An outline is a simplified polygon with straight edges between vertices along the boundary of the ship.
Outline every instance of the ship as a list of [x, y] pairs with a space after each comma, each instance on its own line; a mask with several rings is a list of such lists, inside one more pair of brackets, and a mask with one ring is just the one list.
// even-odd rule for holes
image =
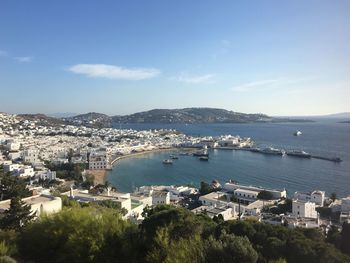
[[285, 152], [283, 150], [277, 149], [270, 147], [257, 151], [264, 154], [279, 155], [284, 155]]
[[302, 132], [298, 130], [293, 133], [294, 136], [298, 136], [302, 135]]
[[209, 157], [203, 156], [199, 157], [199, 160], [202, 161], [208, 161], [209, 159]]
[[179, 159], [179, 157], [175, 155], [170, 155], [169, 157], [174, 160]]
[[164, 161], [163, 159], [163, 164], [171, 164], [174, 162], [170, 159], [165, 159]]
[[287, 155], [295, 157], [307, 158], [311, 158], [312, 157], [311, 154], [308, 153], [304, 151], [300, 151], [295, 150], [291, 151], [286, 152]]
[[207, 151], [198, 151], [194, 153], [193, 152], [193, 156], [198, 157], [208, 157], [209, 155]]

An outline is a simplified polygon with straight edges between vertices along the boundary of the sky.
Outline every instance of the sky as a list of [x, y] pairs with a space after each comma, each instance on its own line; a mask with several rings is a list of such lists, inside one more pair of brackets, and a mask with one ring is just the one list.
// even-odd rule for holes
[[50, 114], [60, 112], [82, 113], [94, 111], [111, 115], [128, 114], [158, 108], [213, 107], [248, 113], [260, 113], [283, 116], [318, 115], [350, 111], [350, 1], [346, 0], [302, 0], [265, 0], [223, 1], [188, 0], [168, 1], [161, 0], [95, 1], [38, 1], [1, 0], [0, 5], [0, 112], [21, 113], [43, 113]]

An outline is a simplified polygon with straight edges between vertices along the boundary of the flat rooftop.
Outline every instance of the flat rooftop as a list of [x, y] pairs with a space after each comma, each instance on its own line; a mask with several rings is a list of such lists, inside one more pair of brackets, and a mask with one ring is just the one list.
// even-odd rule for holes
[[[21, 199], [28, 205], [32, 205], [35, 204], [48, 202], [54, 200], [55, 198], [54, 196], [42, 195], [35, 195], [37, 196], [33, 196]], [[5, 210], [9, 209], [11, 201], [10, 199], [6, 199], [8, 200], [1, 201], [0, 204], [0, 212], [4, 212]]]

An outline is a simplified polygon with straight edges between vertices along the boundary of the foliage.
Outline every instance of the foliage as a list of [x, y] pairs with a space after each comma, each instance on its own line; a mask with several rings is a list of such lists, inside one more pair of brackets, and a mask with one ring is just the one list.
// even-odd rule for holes
[[274, 207], [268, 208], [268, 211], [274, 214], [286, 214], [288, 212], [292, 213], [292, 200], [290, 199], [286, 199], [285, 198], [284, 203], [281, 203]]
[[68, 180], [73, 180], [81, 182], [82, 180], [82, 171], [84, 170], [86, 165], [83, 163], [69, 163], [59, 164], [57, 165], [52, 163], [48, 163], [47, 166], [50, 170], [55, 171], [56, 171], [56, 174], [57, 178]]
[[128, 211], [124, 208], [121, 207], [120, 204], [111, 200], [104, 200], [100, 202], [99, 201], [98, 205], [104, 207], [110, 208], [115, 210], [117, 211], [124, 216], [125, 215], [126, 215]]
[[81, 185], [84, 188], [88, 190], [92, 187], [94, 186], [94, 182], [95, 178], [94, 175], [88, 174], [86, 176], [85, 174], [85, 179]]
[[10, 199], [14, 197], [22, 197], [22, 198], [30, 196], [30, 192], [26, 187], [26, 182], [22, 179], [15, 176], [11, 176], [10, 174], [3, 174], [0, 178], [0, 191], [1, 193], [0, 200], [5, 200]]
[[253, 248], [247, 237], [242, 237], [228, 234], [224, 232], [217, 239], [210, 237], [205, 243], [206, 258], [205, 262], [216, 262], [220, 263], [231, 262], [245, 262], [247, 263], [252, 262], [256, 262], [258, 258], [258, 254]]
[[8, 256], [0, 256], [0, 263], [16, 263], [17, 261], [12, 258]]
[[257, 196], [258, 199], [265, 200], [269, 200], [273, 199], [273, 197], [272, 193], [265, 190], [264, 190], [260, 192], [259, 192]]
[[31, 206], [26, 204], [22, 201], [20, 197], [12, 197], [11, 200], [10, 204], [10, 208], [3, 213], [3, 215], [0, 220], [0, 224], [1, 228], [5, 229], [9, 229], [18, 230], [22, 227], [24, 226], [31, 221], [34, 217], [34, 216], [31, 210]]
[[215, 191], [215, 190], [211, 185], [206, 182], [202, 181], [200, 184], [200, 188], [199, 191], [201, 195], [205, 195], [211, 192]]
[[[338, 250], [334, 245], [329, 243], [332, 238], [326, 237], [319, 229], [291, 229], [281, 226], [277, 226], [251, 221], [223, 221], [218, 218], [214, 221], [207, 216], [202, 214], [196, 215], [186, 209], [165, 205], [146, 208], [143, 214], [147, 217], [138, 227], [128, 221], [122, 220], [120, 212], [112, 203], [96, 204], [83, 207], [77, 202], [63, 199], [66, 207], [60, 213], [50, 216], [46, 216], [28, 225], [18, 236], [19, 257], [24, 260], [31, 260], [39, 263], [44, 262], [112, 262], [177, 263], [248, 262], [274, 262], [279, 263], [312, 262], [350, 262], [350, 258]], [[348, 242], [348, 230], [347, 225], [342, 233], [342, 242]]]
[[0, 228], [0, 256], [11, 256], [16, 254], [17, 252], [17, 239], [18, 233], [13, 230], [1, 230]]
[[336, 193], [332, 192], [334, 193], [331, 193], [330, 198], [333, 202], [337, 199], [337, 197]]
[[80, 208], [76, 207], [72, 209], [67, 209], [51, 217], [45, 217], [40, 220], [33, 223], [24, 230], [20, 238], [19, 246], [19, 250], [24, 259], [33, 260], [37, 262], [106, 262], [102, 260], [103, 256], [101, 252], [105, 250], [105, 246], [111, 246], [105, 242], [110, 239], [114, 239], [114, 244], [119, 243], [112, 249], [118, 252], [121, 259], [126, 258], [127, 254], [132, 254], [127, 249], [128, 244], [121, 241], [129, 228], [135, 227], [127, 222], [121, 219], [120, 215], [112, 209], [91, 207]]

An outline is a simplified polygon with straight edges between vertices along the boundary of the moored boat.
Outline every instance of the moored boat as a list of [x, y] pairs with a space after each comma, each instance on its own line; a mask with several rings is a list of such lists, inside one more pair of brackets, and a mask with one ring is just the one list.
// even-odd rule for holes
[[287, 151], [286, 154], [289, 156], [304, 158], [311, 158], [311, 154], [308, 153], [304, 151], [300, 151], [295, 150], [291, 151]]
[[279, 155], [283, 155], [285, 152], [283, 150], [277, 149], [270, 147], [266, 148], [265, 148], [258, 151], [259, 152], [264, 154]]
[[169, 159], [165, 159], [164, 161], [163, 159], [163, 164], [172, 164], [173, 162], [173, 161]]
[[293, 133], [294, 136], [298, 136], [302, 135], [302, 132], [298, 130]]

